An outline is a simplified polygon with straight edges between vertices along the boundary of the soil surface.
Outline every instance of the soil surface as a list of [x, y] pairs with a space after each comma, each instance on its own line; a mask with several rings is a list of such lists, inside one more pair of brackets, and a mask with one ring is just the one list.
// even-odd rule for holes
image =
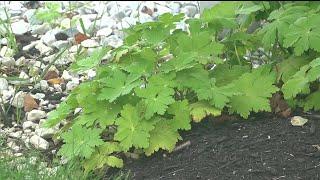
[[128, 163], [124, 170], [131, 171], [131, 178], [139, 180], [146, 179], [172, 179], [183, 180], [204, 179], [208, 180], [239, 179], [271, 179], [275, 180], [280, 179], [288, 179], [292, 180], [301, 179], [320, 179], [320, 118], [316, 117], [308, 117], [309, 121], [302, 127], [295, 127], [291, 125], [290, 119], [278, 118], [265, 114], [261, 117], [256, 117], [250, 120], [245, 120], [230, 122], [218, 125], [211, 120], [207, 120], [201, 123], [193, 124], [193, 130], [182, 134], [183, 138], [182, 144], [186, 142], [191, 141], [190, 145], [178, 151], [171, 153], [163, 152], [159, 152], [150, 157], [142, 157], [138, 160], [134, 160]]

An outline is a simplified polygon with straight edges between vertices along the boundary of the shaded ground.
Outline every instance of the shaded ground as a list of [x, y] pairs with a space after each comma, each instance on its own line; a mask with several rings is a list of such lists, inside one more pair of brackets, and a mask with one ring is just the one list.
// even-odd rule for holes
[[[149, 158], [144, 157], [128, 163], [126, 170], [130, 170], [132, 179], [179, 179], [187, 180], [190, 179], [247, 179], [288, 179], [292, 180], [299, 179], [320, 179], [320, 119], [309, 117], [309, 122], [303, 127], [293, 127], [288, 119], [269, 117], [265, 115], [259, 120], [255, 120], [231, 122], [220, 125], [214, 125], [213, 122], [208, 120], [205, 122], [193, 125], [193, 130], [183, 134], [184, 140], [182, 143], [190, 140], [192, 145], [179, 151], [168, 154], [165, 152], [160, 152]], [[318, 148], [314, 145], [319, 145]]]

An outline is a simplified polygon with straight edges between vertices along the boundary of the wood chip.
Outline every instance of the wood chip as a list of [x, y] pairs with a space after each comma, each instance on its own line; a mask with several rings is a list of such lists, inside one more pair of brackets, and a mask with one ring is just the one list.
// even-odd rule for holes
[[65, 83], [63, 82], [65, 81], [61, 78], [52, 78], [54, 79], [49, 79], [48, 82], [50, 85], [59, 84]]
[[174, 152], [178, 151], [190, 146], [191, 144], [191, 143], [189, 140], [175, 147], [173, 151]]
[[31, 95], [27, 94], [24, 98], [24, 110], [25, 112], [29, 112], [34, 109], [37, 109], [39, 106], [35, 100]]
[[53, 70], [49, 71], [48, 71], [44, 77], [45, 81], [46, 80], [54, 79], [59, 77], [58, 73], [55, 71], [51, 71]]
[[89, 37], [84, 34], [80, 33], [78, 33], [74, 36], [76, 44], [79, 44], [83, 41], [87, 39], [89, 39]]

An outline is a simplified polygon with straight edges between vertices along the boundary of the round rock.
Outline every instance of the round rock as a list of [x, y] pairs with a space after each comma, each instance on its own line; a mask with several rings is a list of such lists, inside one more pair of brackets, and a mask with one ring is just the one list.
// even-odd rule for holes
[[22, 126], [24, 130], [31, 128], [33, 128], [37, 125], [31, 121], [25, 121]]
[[34, 135], [30, 138], [30, 142], [36, 149], [41, 150], [47, 150], [49, 147], [49, 143], [44, 139], [37, 135]]
[[27, 23], [23, 20], [22, 20], [15, 22], [11, 24], [11, 26], [13, 33], [17, 35], [21, 35], [29, 31], [30, 27], [29, 23]]
[[33, 110], [29, 112], [28, 112], [27, 116], [27, 120], [30, 121], [36, 121], [46, 117], [46, 112], [39, 110]]
[[8, 81], [6, 79], [2, 78], [0, 78], [0, 92], [2, 92], [4, 90], [8, 90], [9, 85], [8, 87]]

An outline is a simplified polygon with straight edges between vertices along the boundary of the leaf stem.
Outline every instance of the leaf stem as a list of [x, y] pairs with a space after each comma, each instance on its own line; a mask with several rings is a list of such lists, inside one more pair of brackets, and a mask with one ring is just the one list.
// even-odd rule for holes
[[239, 65], [242, 65], [241, 60], [240, 60], [237, 48], [236, 43], [234, 43], [234, 47], [237, 58]]

